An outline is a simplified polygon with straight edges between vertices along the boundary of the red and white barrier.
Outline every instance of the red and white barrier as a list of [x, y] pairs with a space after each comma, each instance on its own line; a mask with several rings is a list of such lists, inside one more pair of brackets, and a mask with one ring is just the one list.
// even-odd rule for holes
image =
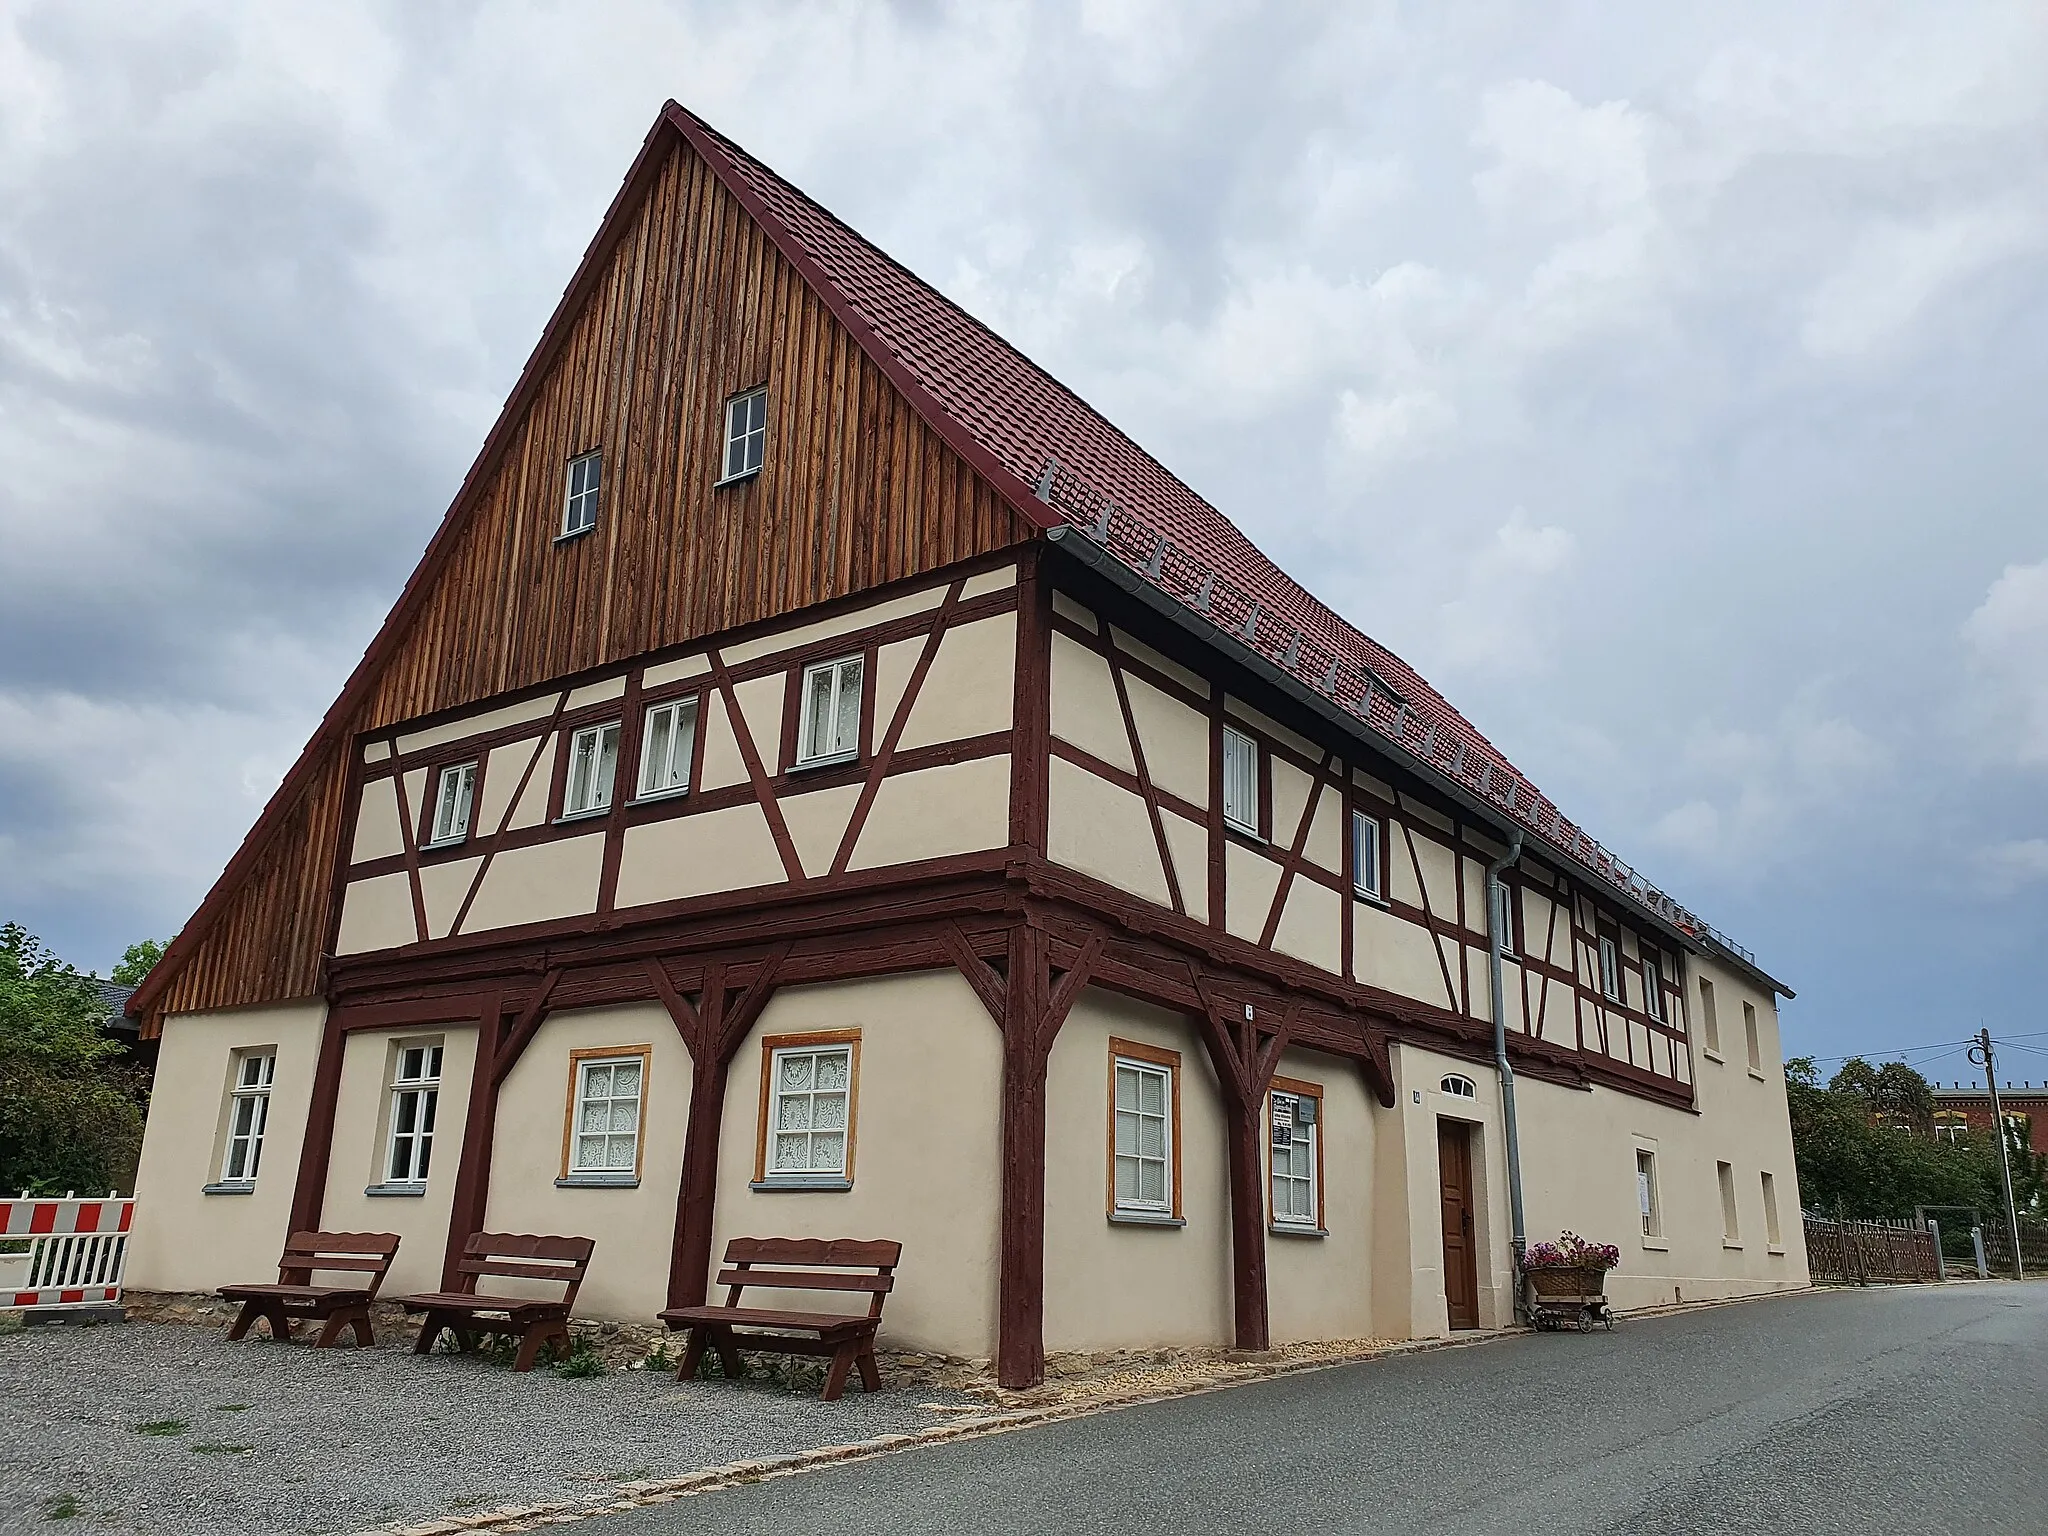
[[0, 1237], [9, 1247], [26, 1238], [26, 1251], [0, 1253], [0, 1307], [49, 1309], [108, 1305], [119, 1302], [128, 1235], [133, 1217], [134, 1199], [111, 1196], [101, 1200], [19, 1198], [0, 1202]]

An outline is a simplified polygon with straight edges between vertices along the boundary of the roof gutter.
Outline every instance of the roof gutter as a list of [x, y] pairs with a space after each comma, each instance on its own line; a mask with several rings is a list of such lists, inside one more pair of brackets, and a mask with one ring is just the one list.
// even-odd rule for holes
[[1208, 647], [1218, 651], [1332, 725], [1393, 762], [1471, 814], [1505, 845], [1521, 836], [1539, 850], [1543, 858], [1596, 891], [1617, 901], [1641, 922], [1680, 947], [1723, 963], [1789, 1000], [1795, 995], [1789, 987], [1704, 935], [1685, 932], [1576, 857], [1537, 835], [1401, 744], [1368, 729], [1333, 700], [1274, 664], [1271, 660], [1207, 622], [1090, 539], [1084, 530], [1065, 524], [1046, 530], [1048, 543], [1113, 584]]

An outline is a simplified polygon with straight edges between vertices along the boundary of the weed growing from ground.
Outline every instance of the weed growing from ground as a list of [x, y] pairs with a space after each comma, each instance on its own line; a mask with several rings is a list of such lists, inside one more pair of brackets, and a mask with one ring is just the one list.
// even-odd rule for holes
[[60, 1520], [74, 1518], [83, 1513], [83, 1508], [75, 1495], [66, 1493], [48, 1498], [43, 1503], [42, 1510], [44, 1518], [50, 1520]]
[[657, 1340], [657, 1342], [640, 1363], [638, 1368], [647, 1370], [672, 1371], [678, 1367], [678, 1359], [669, 1352], [666, 1339]]
[[575, 1336], [567, 1358], [553, 1366], [556, 1375], [569, 1379], [583, 1379], [603, 1376], [607, 1371], [607, 1365], [587, 1336]]
[[141, 1423], [133, 1427], [136, 1433], [158, 1437], [173, 1437], [185, 1433], [189, 1426], [187, 1421], [170, 1419]]

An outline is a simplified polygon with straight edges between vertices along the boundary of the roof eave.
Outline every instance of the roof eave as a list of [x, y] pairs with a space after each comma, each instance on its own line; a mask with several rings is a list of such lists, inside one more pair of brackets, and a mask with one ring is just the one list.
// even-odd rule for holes
[[1705, 935], [1679, 928], [1569, 852], [1502, 814], [1465, 786], [1398, 743], [1365, 728], [1357, 718], [1250, 647], [1213, 627], [1069, 524], [1047, 530], [1050, 545], [1106, 579], [1204, 645], [1219, 652], [1381, 756], [1389, 759], [1471, 814], [1506, 843], [1519, 831], [1526, 845], [1589, 888], [1610, 896], [1639, 920], [1684, 949], [1726, 965], [1788, 1000], [1796, 995], [1787, 985]]

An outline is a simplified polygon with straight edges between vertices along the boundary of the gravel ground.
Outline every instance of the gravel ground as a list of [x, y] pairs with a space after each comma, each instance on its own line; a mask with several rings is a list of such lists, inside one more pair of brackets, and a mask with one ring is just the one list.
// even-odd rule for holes
[[922, 1405], [981, 1410], [971, 1398], [926, 1388], [890, 1389], [870, 1398], [853, 1387], [834, 1405], [762, 1383], [678, 1382], [668, 1373], [633, 1371], [566, 1380], [543, 1368], [522, 1376], [470, 1356], [415, 1357], [396, 1348], [319, 1351], [253, 1339], [230, 1345], [210, 1329], [131, 1322], [119, 1326], [35, 1328], [0, 1336], [0, 1530], [148, 1532], [158, 1536], [321, 1536], [547, 1500], [599, 1498], [617, 1484], [924, 1428], [963, 1416]]

